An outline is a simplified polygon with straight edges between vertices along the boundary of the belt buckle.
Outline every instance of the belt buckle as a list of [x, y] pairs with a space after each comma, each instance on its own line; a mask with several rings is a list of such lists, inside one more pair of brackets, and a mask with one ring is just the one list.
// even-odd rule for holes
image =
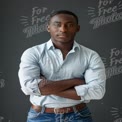
[[[65, 110], [64, 112], [64, 109], [58, 108], [54, 108], [54, 113], [57, 114], [64, 114]], [[61, 111], [60, 112], [60, 110], [61, 110]]]
[[71, 109], [69, 108], [54, 108], [54, 113], [56, 114], [60, 114], [69, 113], [67, 112]]

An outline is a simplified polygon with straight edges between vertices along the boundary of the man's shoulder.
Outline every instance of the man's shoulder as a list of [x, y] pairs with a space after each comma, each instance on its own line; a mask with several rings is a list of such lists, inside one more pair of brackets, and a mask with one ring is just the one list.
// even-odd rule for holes
[[22, 55], [28, 55], [26, 56], [31, 55], [35, 55], [36, 56], [41, 54], [45, 51], [45, 47], [47, 42], [44, 43], [36, 45], [33, 46], [28, 48], [25, 50], [24, 51]]
[[89, 58], [94, 57], [100, 57], [99, 53], [95, 50], [86, 46], [79, 44], [80, 50], [81, 53], [86, 57], [91, 57]]
[[26, 49], [25, 51], [38, 51], [43, 50], [44, 46], [45, 48], [46, 43], [47, 42], [44, 43], [35, 45]]
[[97, 52], [91, 48], [90, 48], [79, 43], [79, 45], [80, 49], [84, 52], [92, 53]]

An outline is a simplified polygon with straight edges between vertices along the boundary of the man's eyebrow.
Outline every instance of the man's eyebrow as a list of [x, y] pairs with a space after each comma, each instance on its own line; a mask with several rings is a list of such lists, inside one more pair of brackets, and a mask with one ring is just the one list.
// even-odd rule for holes
[[[59, 21], [55, 21], [52, 23], [62, 23]], [[75, 23], [72, 21], [67, 21], [69, 22], [65, 22], [68, 23]]]
[[55, 21], [52, 23], [62, 23], [59, 21]]

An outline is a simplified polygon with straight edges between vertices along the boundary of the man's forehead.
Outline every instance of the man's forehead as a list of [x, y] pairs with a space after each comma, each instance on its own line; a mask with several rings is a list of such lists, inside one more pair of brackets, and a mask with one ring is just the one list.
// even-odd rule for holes
[[56, 14], [58, 15], [54, 15], [50, 20], [52, 22], [56, 22], [54, 21], [59, 22], [65, 21], [70, 22], [76, 22], [76, 20], [74, 16], [67, 14]]

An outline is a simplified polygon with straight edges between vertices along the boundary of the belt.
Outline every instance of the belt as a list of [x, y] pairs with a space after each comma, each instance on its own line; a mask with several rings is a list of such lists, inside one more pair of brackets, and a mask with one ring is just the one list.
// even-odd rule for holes
[[[86, 104], [84, 103], [82, 103], [74, 106], [61, 108], [45, 108], [44, 112], [49, 113], [61, 114], [68, 113], [76, 111], [80, 111], [81, 110], [85, 107], [86, 107]], [[33, 108], [36, 112], [40, 112], [41, 110], [41, 106], [36, 106], [32, 104], [31, 108], [32, 106], [32, 110]]]

